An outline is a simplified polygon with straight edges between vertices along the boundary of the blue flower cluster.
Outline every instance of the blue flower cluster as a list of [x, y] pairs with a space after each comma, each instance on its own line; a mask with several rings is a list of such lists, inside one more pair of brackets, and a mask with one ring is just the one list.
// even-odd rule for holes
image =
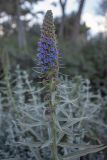
[[45, 73], [52, 69], [55, 69], [57, 65], [57, 61], [59, 52], [58, 51], [55, 46], [55, 42], [50, 38], [42, 35], [42, 37], [40, 41], [38, 43], [38, 52], [37, 57], [38, 63], [37, 61], [39, 68], [40, 66], [40, 72]]

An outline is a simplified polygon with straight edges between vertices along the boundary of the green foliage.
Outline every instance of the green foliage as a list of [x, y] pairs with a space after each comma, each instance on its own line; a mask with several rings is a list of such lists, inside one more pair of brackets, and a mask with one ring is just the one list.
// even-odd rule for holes
[[98, 36], [91, 39], [89, 41], [85, 42], [84, 37], [82, 40], [82, 37], [77, 45], [74, 45], [72, 44], [68, 41], [62, 41], [60, 47], [62, 52], [65, 53], [64, 56], [65, 67], [67, 72], [65, 73], [69, 73], [71, 75], [82, 75], [89, 78], [93, 82], [100, 83], [100, 79], [102, 81], [104, 78], [106, 83], [106, 81], [107, 75], [106, 77], [107, 69], [107, 51], [106, 53], [107, 47], [107, 39], [102, 37], [103, 36]]
[[[94, 74], [97, 75], [101, 77], [104, 75], [104, 71], [105, 73], [107, 72], [106, 67], [107, 69], [107, 51], [106, 53], [107, 47], [107, 39], [103, 39], [102, 37], [97, 37], [99, 38], [93, 39], [87, 43], [85, 47], [84, 47], [82, 51], [84, 56], [85, 61], [86, 59], [86, 64], [89, 63], [89, 65], [88, 64], [87, 66], [85, 64], [84, 68], [86, 68], [87, 75], [88, 73], [89, 73], [90, 75], [91, 71], [93, 75]], [[92, 68], [90, 72], [90, 74], [89, 72], [88, 69], [88, 67], [86, 67], [89, 66], [91, 68]]]
[[76, 75], [82, 75], [84, 72], [81, 71], [82, 66], [84, 58], [81, 52], [81, 50], [84, 45], [84, 40], [82, 43], [82, 39], [80, 43], [81, 44], [75, 45], [71, 44], [71, 42], [66, 40], [67, 41], [60, 41], [59, 45], [60, 43], [60, 46], [61, 52], [64, 53], [64, 58], [63, 56], [64, 62], [64, 66], [65, 64], [64, 71], [65, 73], [73, 76]]

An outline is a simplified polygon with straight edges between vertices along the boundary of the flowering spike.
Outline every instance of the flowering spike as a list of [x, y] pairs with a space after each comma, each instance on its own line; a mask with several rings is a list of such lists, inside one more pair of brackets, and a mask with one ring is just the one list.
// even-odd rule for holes
[[41, 31], [41, 38], [39, 42], [38, 43], [38, 55], [37, 53], [38, 66], [40, 69], [41, 74], [42, 72], [43, 84], [44, 86], [45, 84], [44, 94], [43, 98], [44, 102], [47, 102], [45, 106], [46, 108], [46, 110], [45, 115], [48, 119], [50, 123], [51, 135], [52, 142], [51, 147], [51, 151], [53, 160], [57, 160], [57, 141], [56, 137], [57, 133], [56, 126], [55, 118], [56, 114], [56, 109], [57, 100], [56, 98], [58, 94], [57, 90], [57, 86], [58, 82], [57, 80], [59, 68], [59, 51], [58, 51], [56, 43], [55, 28], [53, 21], [53, 16], [51, 10], [48, 10], [46, 14], [44, 19], [43, 24]]
[[52, 11], [50, 10], [48, 10], [45, 16], [42, 27], [41, 32], [41, 38], [39, 42], [38, 43], [38, 53], [37, 55], [38, 65], [40, 69], [40, 71], [43, 75], [45, 74], [49, 75], [48, 74], [52, 73], [52, 75], [56, 76], [58, 74], [59, 68], [59, 61], [58, 63], [59, 55], [59, 51], [58, 51], [56, 43], [55, 28], [54, 24], [53, 19]]

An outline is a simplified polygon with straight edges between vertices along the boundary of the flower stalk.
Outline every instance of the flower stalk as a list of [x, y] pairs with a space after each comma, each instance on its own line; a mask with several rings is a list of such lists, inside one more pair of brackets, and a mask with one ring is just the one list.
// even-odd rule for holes
[[52, 141], [51, 146], [51, 151], [52, 159], [54, 160], [58, 160], [57, 151], [57, 130], [55, 121], [56, 115], [56, 95], [53, 99], [53, 93], [54, 95], [57, 91], [58, 78], [59, 66], [59, 60], [60, 56], [59, 52], [57, 48], [57, 44], [55, 32], [55, 27], [54, 25], [52, 11], [50, 10], [48, 10], [45, 16], [42, 27], [41, 32], [41, 38], [39, 42], [38, 43], [38, 49], [37, 60], [37, 64], [39, 68], [39, 73], [41, 73], [40, 76], [41, 76], [43, 80], [42, 82], [45, 87], [44, 100], [45, 101], [47, 102], [45, 116], [50, 118], [48, 118], [50, 124], [51, 130], [51, 137]]
[[[53, 160], [58, 160], [57, 153], [57, 146], [56, 139], [57, 141], [56, 137], [57, 139], [56, 135], [57, 137], [56, 133], [57, 135], [56, 128], [55, 119], [56, 115], [55, 110], [55, 106], [52, 102], [51, 100], [50, 110], [51, 108], [51, 123], [50, 121], [51, 126], [52, 138], [51, 151]], [[54, 89], [52, 90], [51, 91], [51, 95], [52, 97], [53, 90], [56, 88], [54, 88], [55, 86], [53, 79], [51, 82], [51, 88], [49, 89]]]

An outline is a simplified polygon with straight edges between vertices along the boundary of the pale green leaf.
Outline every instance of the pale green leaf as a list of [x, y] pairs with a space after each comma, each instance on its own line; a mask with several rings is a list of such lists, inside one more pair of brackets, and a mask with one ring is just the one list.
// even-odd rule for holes
[[68, 155], [66, 155], [60, 158], [63, 160], [72, 160], [76, 158], [78, 158], [82, 156], [84, 156], [90, 153], [94, 153], [102, 150], [106, 148], [107, 148], [107, 146], [102, 146], [104, 145], [100, 146], [102, 145], [99, 146], [95, 148], [94, 147], [86, 149], [80, 151], [80, 149], [78, 152], [78, 150], [75, 152]]

